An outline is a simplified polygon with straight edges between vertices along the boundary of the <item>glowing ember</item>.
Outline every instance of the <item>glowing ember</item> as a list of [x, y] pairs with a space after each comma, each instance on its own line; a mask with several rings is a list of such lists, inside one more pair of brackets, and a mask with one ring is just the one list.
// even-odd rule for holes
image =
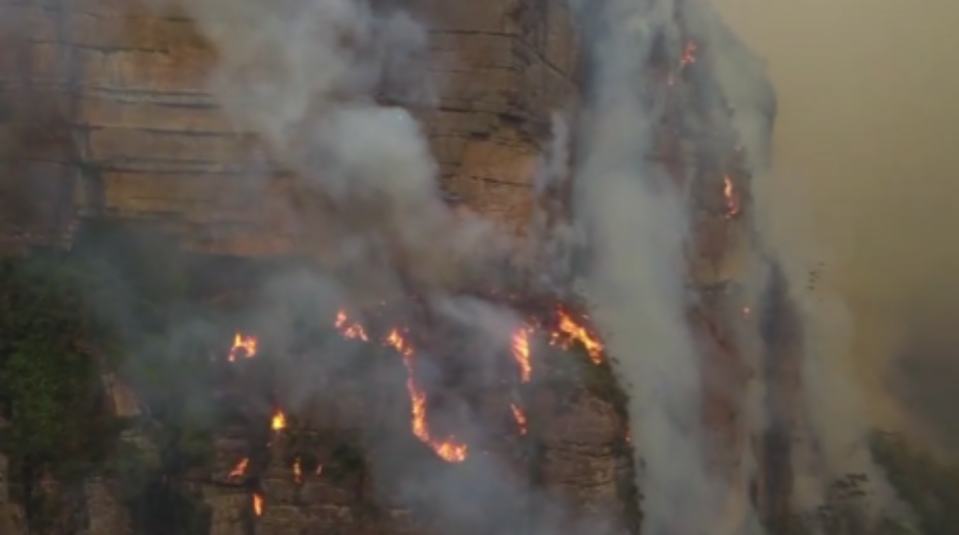
[[723, 192], [726, 208], [726, 217], [731, 218], [738, 214], [740, 210], [739, 206], [739, 202], [736, 195], [732, 181], [728, 176], [724, 176], [723, 179], [724, 185]]
[[521, 381], [525, 383], [530, 381], [532, 369], [530, 361], [530, 348], [529, 337], [530, 333], [527, 327], [521, 327], [514, 333], [512, 343], [512, 354], [519, 368]]
[[271, 426], [272, 431], [280, 431], [286, 428], [287, 424], [286, 416], [282, 411], [278, 410], [272, 417]]
[[256, 356], [258, 341], [256, 337], [245, 335], [239, 332], [235, 334], [234, 342], [229, 354], [229, 362], [235, 362], [239, 357], [250, 358]]
[[349, 319], [344, 310], [340, 310], [337, 314], [334, 326], [346, 338], [364, 341], [370, 341], [363, 327], [359, 324]]
[[526, 417], [522, 410], [516, 405], [512, 403], [511, 410], [518, 427], [521, 434], [525, 435], [527, 431]]
[[682, 68], [690, 64], [695, 63], [696, 57], [697, 46], [694, 42], [690, 41], [685, 44], [680, 61], [680, 67]]
[[298, 484], [302, 483], [302, 475], [301, 462], [299, 458], [296, 458], [293, 465], [293, 469], [294, 481]]
[[414, 376], [413, 363], [414, 351], [398, 330], [394, 329], [389, 334], [384, 343], [393, 348], [401, 354], [408, 372], [407, 387], [411, 399], [412, 409], [412, 420], [411, 425], [413, 434], [422, 442], [430, 446], [440, 458], [450, 463], [462, 462], [467, 458], [468, 447], [464, 444], [458, 442], [451, 438], [444, 440], [439, 440], [432, 437], [428, 427], [426, 412], [427, 400], [426, 394], [417, 387]]
[[[694, 42], [690, 41], [685, 44], [679, 63], [678, 70], [681, 71], [686, 67], [696, 61], [696, 56], [697, 46]], [[675, 84], [676, 78], [671, 72], [667, 77], [667, 83], [671, 86]]]
[[[408, 372], [407, 388], [411, 401], [411, 431], [420, 441], [431, 447], [440, 458], [450, 463], [461, 462], [467, 458], [468, 446], [452, 437], [438, 439], [430, 431], [427, 415], [427, 395], [416, 383], [413, 362], [415, 351], [399, 329], [392, 329], [382, 341], [383, 344], [395, 350], [401, 355]], [[562, 309], [558, 309], [558, 329], [551, 337], [550, 343], [566, 348], [574, 343], [582, 344], [593, 362], [598, 364], [603, 361], [603, 345], [589, 329], [580, 325]], [[531, 381], [530, 338], [533, 330], [525, 325], [512, 334], [511, 353], [519, 369], [521, 382], [525, 383]], [[369, 336], [362, 325], [350, 319], [343, 309], [337, 313], [334, 325], [338, 332], [346, 338], [369, 341]], [[521, 433], [526, 434], [526, 417], [520, 408], [514, 405], [512, 411]], [[285, 428], [285, 417], [279, 412], [273, 422], [273, 430]], [[323, 466], [318, 466], [317, 475], [321, 472]]]
[[244, 458], [235, 466], [228, 476], [230, 478], [239, 478], [245, 475], [247, 469], [249, 464], [249, 458]]
[[586, 350], [591, 360], [596, 364], [600, 364], [603, 360], [603, 345], [597, 338], [584, 327], [576, 323], [569, 314], [560, 309], [558, 311], [559, 322], [558, 329], [565, 336], [566, 340], [557, 333], [554, 333], [551, 342], [562, 347], [568, 347], [569, 343], [574, 341], [580, 343]]
[[258, 517], [262, 516], [263, 512], [263, 497], [258, 494], [253, 494], [253, 508], [254, 514]]

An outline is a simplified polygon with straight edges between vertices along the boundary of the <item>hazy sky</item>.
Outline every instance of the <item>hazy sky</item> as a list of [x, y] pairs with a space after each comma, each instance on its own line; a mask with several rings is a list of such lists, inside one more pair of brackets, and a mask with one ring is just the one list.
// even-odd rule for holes
[[[931, 417], [939, 434], [954, 446], [959, 445], [959, 419], [953, 416], [959, 405], [959, 29], [959, 2], [952, 0], [713, 0], [730, 24], [759, 56], [765, 58], [780, 101], [774, 144], [774, 169], [760, 187], [767, 192], [763, 200], [789, 232], [828, 248], [833, 255], [826, 268], [835, 270], [849, 296], [857, 326], [855, 364], [868, 384], [873, 406], [879, 406], [882, 381], [891, 381], [909, 411]], [[908, 354], [897, 363], [891, 358]]]

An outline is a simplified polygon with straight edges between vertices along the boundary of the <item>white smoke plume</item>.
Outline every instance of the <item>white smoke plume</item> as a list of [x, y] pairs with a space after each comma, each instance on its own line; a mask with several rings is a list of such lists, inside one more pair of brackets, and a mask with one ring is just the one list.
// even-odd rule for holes
[[582, 237], [569, 215], [569, 191], [571, 176], [571, 146], [572, 138], [567, 117], [556, 112], [552, 118], [552, 139], [547, 151], [539, 160], [534, 178], [534, 190], [537, 201], [530, 223], [531, 242], [537, 249], [536, 266], [549, 266], [549, 269], [538, 270], [536, 283], [559, 294], [568, 287], [574, 276], [573, 253], [583, 244]]
[[[788, 300], [797, 310], [802, 331], [801, 384], [800, 411], [804, 425], [797, 432], [803, 439], [794, 443], [792, 460], [795, 478], [792, 506], [797, 510], [807, 510], [823, 504], [829, 484], [849, 473], [866, 474], [874, 493], [871, 513], [898, 508], [884, 474], [871, 458], [868, 441], [871, 426], [864, 398], [846, 357], [853, 348], [854, 323], [834, 276], [835, 255], [812, 235], [801, 241], [787, 227], [809, 218], [799, 210], [806, 204], [801, 180], [788, 185], [791, 202], [786, 204], [772, 199], [768, 176], [772, 166], [773, 121], [776, 115], [777, 104], [765, 63], [746, 48], [709, 1], [694, 1], [695, 9], [686, 9], [684, 15], [692, 32], [711, 49], [716, 77], [733, 112], [733, 121], [742, 144], [753, 176], [751, 193], [755, 201], [755, 224], [758, 229], [759, 247], [780, 264], [789, 290]], [[756, 277], [749, 282], [755, 287], [765, 285], [765, 277]]]
[[686, 304], [684, 244], [688, 233], [683, 194], [672, 185], [664, 170], [648, 160], [663, 105], [647, 71], [656, 40], [664, 40], [678, 58], [683, 46], [674, 17], [674, 5], [672, 1], [609, 0], [602, 2], [573, 2], [590, 54], [590, 90], [579, 135], [581, 152], [576, 176], [578, 208], [595, 245], [587, 285], [600, 325], [608, 332], [610, 352], [620, 360], [616, 369], [630, 396], [629, 413], [641, 472], [638, 484], [643, 493], [644, 533], [726, 533], [719, 505], [725, 491], [706, 472], [702, 420], [702, 364], [685, 317]]
[[[348, 268], [331, 274], [336, 280], [310, 280], [314, 275], [286, 278], [271, 288], [278, 310], [311, 299], [324, 300], [320, 309], [339, 306], [334, 301], [374, 288], [371, 295], [416, 293], [444, 323], [463, 330], [456, 339], [471, 355], [470, 381], [485, 381], [488, 386], [501, 387], [501, 377], [487, 377], [488, 352], [505, 352], [520, 319], [502, 307], [458, 295], [443, 283], [446, 270], [459, 271], [465, 263], [480, 271], [512, 252], [511, 243], [479, 217], [454, 213], [440, 197], [436, 167], [419, 124], [407, 109], [432, 104], [432, 92], [421, 85], [428, 80], [423, 66], [427, 31], [406, 13], [354, 0], [191, 0], [181, 5], [219, 54], [212, 80], [212, 91], [241, 131], [254, 133], [264, 141], [270, 162], [308, 182], [328, 201], [330, 230], [336, 247], [322, 251]], [[409, 468], [409, 456], [388, 459], [398, 452], [377, 452], [378, 462], [391, 465], [390, 470], [415, 472], [415, 483], [400, 484], [400, 492], [413, 501], [422, 496], [431, 496], [428, 508], [441, 520], [451, 520], [467, 529], [496, 525], [537, 524], [529, 529], [551, 532], [564, 515], [553, 503], [542, 504], [535, 520], [504, 513], [502, 518], [489, 518], [489, 510], [509, 511], [530, 500], [552, 502], [515, 483], [500, 461], [477, 450], [463, 466], [471, 485], [464, 495], [463, 472]], [[470, 418], [470, 408], [453, 400], [458, 429], [471, 447], [481, 443], [485, 430]], [[302, 387], [305, 372], [298, 368], [285, 391], [292, 400], [306, 401], [322, 394]], [[416, 381], [443, 388], [441, 372], [426, 359], [417, 359], [424, 369]], [[284, 337], [283, 318], [272, 317], [274, 337]], [[349, 360], [334, 354], [336, 362]]]
[[181, 5], [220, 54], [211, 82], [215, 95], [240, 131], [255, 133], [263, 142], [273, 165], [307, 180], [332, 206], [331, 236], [336, 248], [326, 256], [365, 262], [367, 285], [374, 279], [379, 288], [400, 275], [418, 284], [429, 285], [452, 259], [478, 250], [501, 255], [507, 246], [481, 219], [465, 215], [455, 216], [439, 195], [436, 167], [420, 125], [402, 105], [415, 108], [430, 105], [434, 99], [426, 69], [426, 30], [402, 10], [372, 8], [369, 3], [346, 0], [285, 0], [280, 2], [196, 0]]
[[[375, 9], [354, 0], [284, 0], [278, 4], [249, 0], [194, 0], [183, 5], [220, 53], [212, 87], [239, 128], [262, 136], [272, 160], [312, 182], [347, 220], [337, 254], [349, 249], [355, 258], [379, 264], [363, 281], [399, 285], [395, 278], [409, 277], [429, 285], [448, 254], [491, 249], [475, 245], [481, 240], [500, 252], [506, 247], [480, 220], [455, 218], [438, 196], [435, 166], [422, 133], [408, 110], [376, 101], [415, 106], [430, 105], [433, 95], [420, 84], [426, 31], [403, 11]], [[618, 372], [631, 393], [630, 413], [634, 442], [642, 458], [639, 485], [644, 494], [644, 532], [732, 533], [741, 527], [727, 524], [723, 508], [730, 490], [708, 475], [702, 420], [702, 362], [687, 324], [684, 247], [687, 236], [686, 201], [661, 169], [647, 160], [664, 103], [650, 86], [645, 70], [658, 39], [678, 58], [683, 48], [673, 1], [605, 0], [601, 3], [572, 0], [594, 59], [588, 106], [581, 121], [576, 206], [594, 248], [587, 287], [597, 306], [597, 318], [608, 333], [611, 353], [619, 357]], [[553, 149], [540, 173], [540, 193], [562, 181], [567, 159], [564, 122], [555, 121]], [[547, 254], [569, 251], [577, 232], [560, 224], [559, 245]], [[440, 299], [449, 315], [478, 314], [469, 304]], [[489, 321], [505, 342], [512, 321]], [[395, 248], [409, 265], [396, 265]]]

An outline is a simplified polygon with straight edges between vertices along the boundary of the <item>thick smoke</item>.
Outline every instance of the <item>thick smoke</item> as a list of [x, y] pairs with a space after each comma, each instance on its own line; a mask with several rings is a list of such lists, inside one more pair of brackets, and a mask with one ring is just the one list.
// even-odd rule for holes
[[610, 351], [620, 359], [617, 369], [630, 394], [630, 420], [636, 448], [642, 457], [639, 485], [644, 494], [644, 533], [714, 533], [723, 529], [718, 504], [722, 490], [707, 476], [702, 429], [701, 360], [686, 322], [685, 262], [683, 248], [687, 233], [684, 200], [663, 171], [647, 158], [661, 111], [661, 96], [651, 89], [647, 70], [656, 40], [664, 40], [677, 58], [683, 46], [674, 21], [674, 5], [669, 1], [610, 0], [603, 2], [575, 2], [584, 38], [589, 43], [591, 80], [585, 115], [580, 126], [580, 163], [576, 173], [578, 206], [595, 247], [587, 285], [601, 325], [608, 331]]
[[[850, 112], [871, 91], [864, 86], [856, 99], [840, 105], [833, 92], [853, 77], [860, 77], [865, 63], [834, 71], [837, 53], [819, 54], [808, 52], [824, 45], [842, 56], [847, 47], [821, 37], [824, 29], [837, 30], [836, 39], [858, 41], [859, 21], [868, 16], [858, 9], [843, 23], [816, 17], [810, 25], [796, 23], [805, 14], [812, 16], [815, 7], [751, 5], [748, 0], [716, 2], [736, 27], [767, 59], [780, 102], [775, 138], [776, 159], [753, 162], [757, 220], [764, 247], [782, 263], [794, 304], [798, 307], [805, 334], [802, 375], [804, 410], [810, 436], [803, 443], [814, 448], [795, 447], [796, 506], [809, 506], [820, 500], [823, 484], [847, 472], [867, 473], [884, 502], [891, 493], [868, 451], [868, 434], [876, 424], [898, 424], [898, 410], [890, 404], [881, 382], [889, 358], [895, 350], [903, 332], [876, 313], [889, 289], [876, 286], [861, 294], [862, 281], [876, 281], [904, 270], [858, 258], [863, 246], [886, 255], [892, 242], [886, 231], [896, 225], [884, 209], [862, 220], [863, 200], [868, 204], [871, 193], [883, 188], [880, 176], [860, 165], [861, 180], [850, 164], [858, 160], [856, 136], [838, 133], [841, 129], [858, 128]], [[737, 112], [739, 126], [750, 154], [763, 154], [763, 139], [770, 139], [768, 126], [757, 111], [756, 85], [734, 65], [719, 65], [720, 79]], [[828, 80], [831, 96], [820, 95], [808, 84], [815, 80]], [[732, 34], [728, 29], [716, 27], [714, 43]], [[873, 24], [879, 38], [898, 43]], [[804, 122], [811, 119], [818, 124], [830, 124], [825, 131]], [[766, 128], [765, 136], [754, 135]], [[815, 154], [808, 147], [820, 147]]]
[[532, 214], [530, 225], [531, 242], [536, 249], [536, 265], [551, 268], [538, 270], [536, 284], [559, 294], [568, 289], [575, 276], [574, 252], [582, 245], [582, 236], [569, 216], [570, 159], [571, 139], [567, 117], [557, 113], [552, 117], [552, 139], [547, 152], [540, 158], [534, 178], [535, 197], [539, 202]]
[[[392, 9], [375, 10], [368, 3], [343, 0], [288, 0], [279, 4], [254, 1], [199, 0], [182, 5], [219, 52], [219, 60], [211, 81], [215, 94], [238, 127], [260, 136], [275, 167], [305, 178], [327, 202], [333, 219], [312, 224], [336, 227], [322, 247], [326, 256], [339, 258], [341, 263], [363, 263], [362, 280], [353, 282], [355, 287], [373, 286], [378, 292], [389, 292], [399, 282], [421, 286], [435, 285], [451, 260], [476, 250], [502, 252], [506, 246], [479, 218], [453, 214], [440, 197], [436, 177], [437, 170], [419, 124], [405, 107], [429, 106], [434, 99], [426, 74], [426, 30], [403, 11]], [[398, 259], [402, 259], [402, 273], [398, 273]]]
[[[420, 108], [432, 104], [425, 61], [427, 31], [403, 11], [352, 0], [192, 0], [179, 6], [195, 21], [202, 34], [217, 48], [219, 61], [212, 78], [213, 92], [241, 131], [256, 133], [264, 142], [270, 164], [308, 181], [325, 201], [322, 235], [331, 242], [319, 245], [317, 254], [323, 260], [336, 259], [330, 280], [318, 280], [316, 273], [285, 276], [268, 289], [271, 302], [263, 319], [270, 339], [285, 339], [289, 325], [275, 311], [294, 308], [304, 300], [313, 300], [310, 310], [335, 309], [345, 300], [414, 294], [428, 304], [428, 314], [439, 316], [456, 334], [457, 342], [471, 357], [470, 380], [500, 386], [500, 378], [482, 367], [492, 352], [505, 353], [521, 318], [500, 306], [455, 294], [449, 276], [468, 264], [472, 271], [501, 263], [513, 250], [512, 243], [481, 218], [451, 210], [440, 195], [436, 167], [418, 123], [406, 108]], [[428, 498], [429, 508], [439, 520], [487, 532], [531, 521], [509, 512], [528, 500], [542, 501], [514, 482], [496, 458], [475, 450], [460, 471], [409, 469], [409, 457], [391, 459], [392, 452], [377, 452], [379, 468], [387, 472], [399, 469], [417, 472], [415, 480], [399, 485], [408, 499]], [[301, 368], [286, 378], [285, 397], [292, 411], [319, 394], [316, 382]], [[472, 422], [464, 403], [453, 402], [458, 435], [472, 448], [484, 441], [484, 429]], [[428, 358], [417, 359], [417, 384], [443, 387]], [[543, 503], [537, 505], [539, 525], [555, 524], [564, 516], [556, 506]], [[298, 213], [309, 235], [313, 213]], [[331, 357], [345, 366], [348, 359], [330, 346]], [[486, 269], [485, 278], [496, 278], [499, 272]], [[488, 516], [492, 509], [501, 513], [496, 519]]]
[[813, 259], [825, 247], [831, 254], [824, 268], [830, 272], [835, 290], [846, 296], [850, 318], [847, 349], [828, 358], [844, 360], [866, 390], [866, 413], [854, 418], [912, 432], [953, 457], [959, 437], [954, 417], [941, 409], [956, 405], [956, 331], [951, 325], [959, 301], [955, 274], [959, 271], [950, 222], [957, 216], [954, 173], [959, 164], [953, 141], [959, 133], [959, 83], [953, 66], [955, 3], [936, 1], [917, 6], [862, 0], [773, 3], [756, 0], [716, 0], [716, 4], [744, 39], [765, 56], [780, 99], [781, 111], [774, 140], [776, 157], [772, 170], [758, 181], [757, 192], [769, 210], [764, 225], [776, 231], [781, 248]]

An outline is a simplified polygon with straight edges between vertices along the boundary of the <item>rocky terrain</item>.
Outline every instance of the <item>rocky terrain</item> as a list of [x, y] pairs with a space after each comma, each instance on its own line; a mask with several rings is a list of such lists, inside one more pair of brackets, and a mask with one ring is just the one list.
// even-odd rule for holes
[[[235, 336], [257, 338], [258, 348], [229, 349], [235, 323], [219, 331], [226, 336], [203, 350], [203, 381], [218, 416], [202, 440], [209, 450], [202, 460], [173, 470], [156, 428], [164, 418], [122, 369], [118, 371], [94, 351], [108, 411], [126, 424], [108, 456], [125, 459], [124, 465], [67, 477], [48, 468], [25, 472], [25, 456], [0, 445], [19, 468], [0, 474], [0, 533], [274, 535], [297, 533], [556, 532], [589, 525], [591, 532], [637, 532], [641, 513], [624, 400], [605, 353], [589, 353], [598, 339], [578, 306], [533, 293], [512, 299], [533, 330], [515, 333], [524, 340], [496, 352], [493, 380], [473, 380], [457, 334], [414, 306], [400, 320], [385, 308], [366, 304], [353, 311], [315, 311], [319, 339], [296, 339], [258, 330], [255, 318]], [[149, 230], [190, 261], [179, 265], [195, 281], [210, 281], [192, 297], [231, 318], [252, 299], [243, 289], [261, 283], [269, 266], [315, 255], [316, 226], [303, 227], [319, 202], [295, 174], [271, 168], [269, 151], [253, 136], [237, 132], [208, 91], [207, 77], [218, 55], [187, 18], [115, 0], [0, 0], [0, 163], [0, 248], [11, 256], [50, 244], [81, 250], [82, 236], [96, 225]], [[766, 307], [742, 283], [749, 271], [766, 264], [751, 226], [750, 174], [728, 102], [698, 96], [722, 94], [707, 43], [689, 29], [677, 10], [677, 24], [688, 34], [678, 62], [660, 53], [647, 68], [651, 83], [668, 86], [670, 96], [651, 159], [662, 164], [673, 181], [690, 187], [693, 205], [688, 284], [694, 295], [687, 315], [706, 356], [704, 414], [711, 436], [710, 468], [769, 515], [785, 507], [791, 486], [788, 460], [798, 383], [799, 334], [783, 288], [773, 276]], [[461, 2], [421, 0], [411, 7], [430, 27], [427, 72], [438, 81], [438, 104], [413, 111], [424, 124], [447, 197], [491, 219], [522, 242], [534, 213], [545, 210], [555, 224], [569, 210], [569, 183], [539, 194], [533, 185], [539, 159], [557, 130], [551, 114], [564, 109], [575, 131], [583, 71], [589, 67], [579, 51], [569, 10], [563, 0]], [[409, 348], [452, 357], [438, 371], [484, 432], [436, 421], [440, 432], [416, 427], [418, 392]], [[783, 426], [762, 437], [748, 436], [740, 407], [753, 374], [765, 374], [769, 406]], [[144, 499], [184, 523], [167, 525], [143, 509]], [[753, 473], [742, 467], [748, 451], [762, 462]], [[517, 356], [526, 342], [531, 376]], [[311, 392], [303, 392], [302, 377], [317, 378]], [[467, 437], [445, 447], [434, 437]], [[7, 412], [9, 427], [18, 426], [16, 406]], [[343, 365], [347, 353], [362, 364]]]

